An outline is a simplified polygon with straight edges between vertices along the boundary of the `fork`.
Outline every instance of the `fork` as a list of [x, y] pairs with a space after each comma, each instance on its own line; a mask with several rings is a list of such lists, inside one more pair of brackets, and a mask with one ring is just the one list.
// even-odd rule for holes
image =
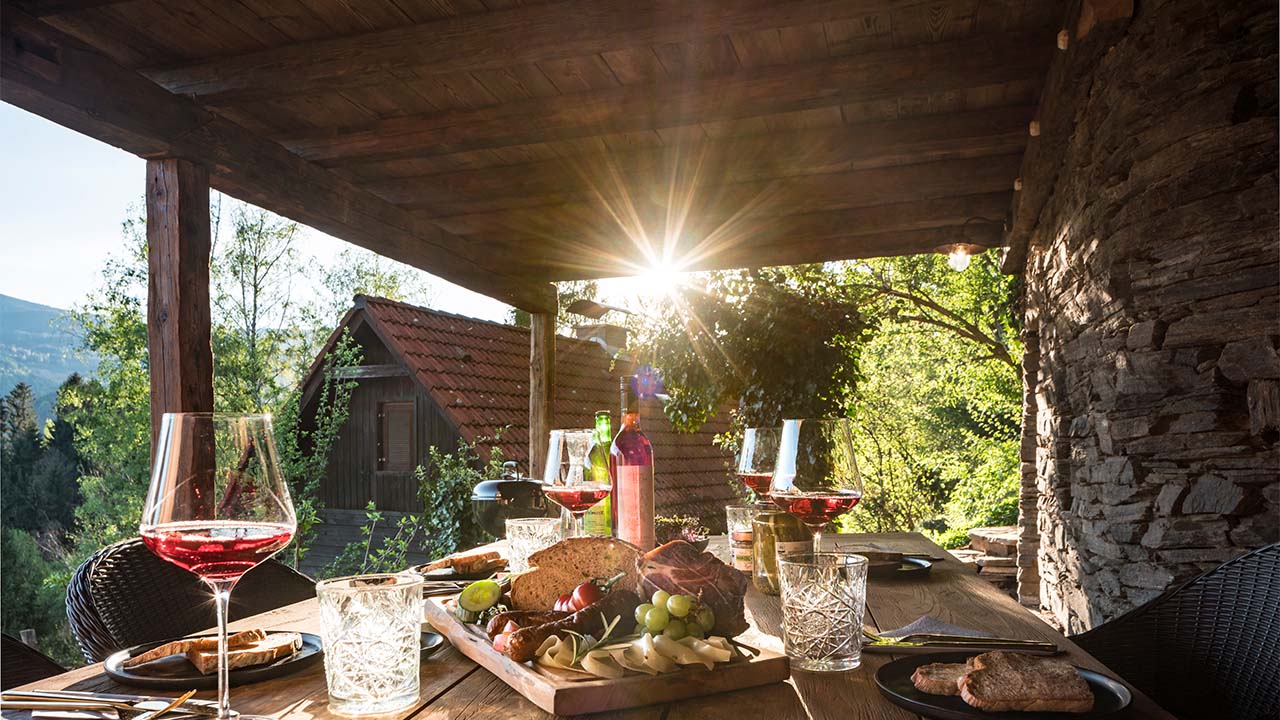
[[863, 627], [864, 638], [873, 644], [881, 646], [921, 647], [929, 646], [950, 647], [1021, 649], [1039, 651], [1057, 651], [1057, 644], [1045, 641], [1001, 638], [979, 637], [925, 633], [915, 633], [899, 638], [883, 637]]
[[87, 695], [81, 697], [59, 694], [54, 691], [43, 693], [39, 691], [7, 691], [0, 695], [0, 709], [11, 710], [115, 710], [121, 720], [155, 720], [187, 702], [196, 693], [194, 689], [170, 701], [154, 700], [131, 702]]

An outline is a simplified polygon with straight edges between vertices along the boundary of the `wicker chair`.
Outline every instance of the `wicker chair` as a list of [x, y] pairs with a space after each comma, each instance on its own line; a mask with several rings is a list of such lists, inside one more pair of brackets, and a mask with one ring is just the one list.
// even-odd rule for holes
[[[66, 603], [68, 616], [73, 633], [85, 657], [92, 662], [100, 661], [117, 650], [139, 644], [184, 636], [216, 625], [216, 612], [209, 588], [194, 575], [155, 556], [138, 537], [100, 549], [75, 571], [67, 590]], [[244, 575], [232, 594], [230, 619], [235, 620], [315, 597], [315, 582], [276, 560], [268, 560]]]
[[0, 634], [0, 690], [5, 690], [66, 672], [66, 669], [39, 651], [30, 647], [8, 634]]
[[1201, 718], [1250, 720], [1280, 717], [1280, 544], [1268, 546], [1235, 559], [1168, 592], [1137, 609], [1071, 639], [1179, 718]]

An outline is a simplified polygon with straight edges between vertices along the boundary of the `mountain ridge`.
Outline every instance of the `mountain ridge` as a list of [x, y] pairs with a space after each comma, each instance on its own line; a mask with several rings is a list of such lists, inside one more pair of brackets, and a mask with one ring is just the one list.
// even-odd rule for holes
[[93, 374], [96, 360], [79, 349], [79, 339], [67, 323], [60, 322], [67, 316], [64, 310], [0, 293], [0, 393], [7, 393], [21, 381], [32, 386], [41, 420], [51, 417], [58, 387], [73, 373], [89, 376]]

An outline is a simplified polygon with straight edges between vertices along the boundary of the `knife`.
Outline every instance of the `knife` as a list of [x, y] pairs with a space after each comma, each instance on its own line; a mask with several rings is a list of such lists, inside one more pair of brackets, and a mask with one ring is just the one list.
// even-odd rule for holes
[[[123, 695], [64, 690], [37, 690], [33, 691], [7, 690], [0, 695], [5, 700], [39, 701], [44, 700], [62, 700], [80, 703], [113, 704], [126, 704], [132, 707], [137, 703], [146, 702], [171, 703], [175, 698], [156, 696]], [[188, 700], [179, 706], [182, 713], [216, 718], [218, 714], [217, 708], [206, 701]]]

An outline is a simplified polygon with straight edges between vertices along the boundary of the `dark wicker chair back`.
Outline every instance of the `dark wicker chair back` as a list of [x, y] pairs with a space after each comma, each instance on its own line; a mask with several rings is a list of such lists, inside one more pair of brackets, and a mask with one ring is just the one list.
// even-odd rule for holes
[[1280, 543], [1238, 557], [1130, 612], [1072, 639], [1171, 713], [1183, 719], [1202, 718], [1247, 720], [1280, 718]]
[[39, 651], [26, 645], [18, 639], [6, 634], [0, 634], [0, 690], [6, 690], [65, 672], [66, 669]]
[[[155, 556], [138, 537], [102, 548], [76, 570], [67, 589], [66, 603], [71, 629], [88, 661], [97, 662], [120, 649], [144, 643], [182, 637], [216, 625], [215, 607], [208, 587], [194, 575]], [[230, 618], [235, 620], [315, 597], [315, 582], [308, 577], [275, 560], [268, 560], [244, 575], [232, 594]]]

